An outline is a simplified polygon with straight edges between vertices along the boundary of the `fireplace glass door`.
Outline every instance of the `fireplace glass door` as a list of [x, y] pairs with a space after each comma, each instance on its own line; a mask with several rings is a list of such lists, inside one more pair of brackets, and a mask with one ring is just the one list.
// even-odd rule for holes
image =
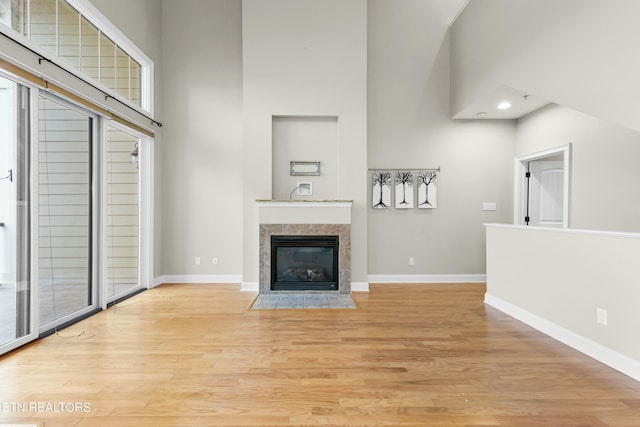
[[338, 236], [272, 236], [271, 290], [338, 290], [338, 257], [339, 241]]

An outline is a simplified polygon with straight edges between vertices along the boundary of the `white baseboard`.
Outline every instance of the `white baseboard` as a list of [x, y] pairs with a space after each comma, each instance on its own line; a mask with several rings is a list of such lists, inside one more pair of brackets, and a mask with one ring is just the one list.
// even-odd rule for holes
[[192, 283], [201, 284], [219, 284], [242, 283], [242, 275], [164, 275], [155, 278], [153, 284], [154, 287], [162, 283], [175, 284], [185, 283], [194, 284]]
[[242, 282], [241, 284], [241, 288], [240, 290], [244, 292], [259, 292], [259, 282]]
[[[368, 275], [369, 282], [351, 282], [351, 292], [370, 292], [369, 284], [372, 283], [456, 283], [471, 283], [475, 282], [482, 283], [486, 282], [486, 275], [431, 275], [427, 276], [401, 275]], [[248, 282], [244, 282], [242, 286], [241, 290], [259, 292], [259, 287], [258, 283]]]
[[351, 282], [351, 292], [369, 292], [369, 283], [367, 282]]
[[640, 361], [631, 358], [573, 332], [510, 303], [493, 296], [487, 293], [485, 296], [485, 303], [555, 339], [560, 342], [567, 345], [620, 372], [640, 382]]
[[[417, 284], [418, 283], [484, 283], [486, 280], [486, 274], [451, 274], [447, 275], [368, 275], [368, 282], [351, 282], [351, 292], [368, 292], [370, 283], [378, 284], [387, 283]], [[259, 292], [259, 282], [242, 282], [242, 275], [164, 275], [155, 278], [152, 287], [158, 286], [159, 284], [166, 283], [241, 283], [241, 291], [254, 292]]]
[[408, 283], [486, 283], [486, 274], [441, 274], [419, 275], [409, 275], [401, 274], [399, 275], [369, 275], [368, 277], [369, 283], [381, 284], [382, 283], [399, 283], [403, 284]]

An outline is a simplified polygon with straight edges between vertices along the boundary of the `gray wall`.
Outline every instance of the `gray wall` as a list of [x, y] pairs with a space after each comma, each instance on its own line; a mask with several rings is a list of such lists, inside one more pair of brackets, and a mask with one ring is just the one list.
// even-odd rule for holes
[[[449, 38], [445, 36], [446, 26], [421, 1], [407, 0], [398, 1], [372, 0], [368, 4], [368, 162], [370, 168], [399, 168], [442, 167], [438, 180], [438, 204], [436, 209], [386, 210], [372, 210], [368, 193], [368, 246], [369, 274], [378, 275], [481, 274], [485, 273], [485, 243], [483, 222], [509, 222], [513, 219], [512, 192], [515, 121], [453, 121], [449, 119]], [[497, 203], [497, 212], [483, 212], [481, 206], [484, 201]], [[408, 257], [415, 257], [415, 266], [408, 266]]]
[[[162, 2], [163, 45], [161, 66], [164, 76], [162, 89], [164, 106], [163, 177], [162, 229], [164, 250], [162, 260], [162, 275], [238, 275], [242, 268], [242, 113], [241, 2], [234, 0], [184, 0]], [[195, 257], [201, 257], [201, 265], [195, 265]], [[213, 257], [218, 257], [218, 265], [213, 264]]]
[[[625, 60], [634, 71], [636, 59], [622, 53], [632, 31], [624, 17], [605, 39], [622, 43], [622, 49], [609, 52], [586, 32], [592, 24], [636, 10], [636, 2], [621, 1], [612, 6], [589, 1], [540, 2], [540, 11], [526, 1], [514, 6], [508, 1], [472, 2], [455, 24], [450, 40], [445, 22], [422, 0], [331, 2], [245, 1], [245, 17], [240, 0], [162, 0], [135, 2], [93, 0], [96, 5], [156, 62], [156, 112], [166, 125], [158, 132], [156, 172], [156, 274], [243, 275], [245, 281], [257, 280], [254, 199], [272, 197], [271, 142], [272, 116], [338, 116], [340, 173], [345, 181], [337, 184], [337, 198], [356, 199], [354, 241], [357, 281], [367, 281], [366, 274], [470, 274], [485, 273], [483, 222], [512, 222], [512, 156], [573, 141], [577, 168], [592, 169], [598, 159], [627, 160], [592, 144], [595, 139], [614, 141], [616, 150], [634, 152], [635, 134], [563, 112], [567, 120], [556, 127], [557, 135], [544, 121], [559, 121], [544, 112], [519, 121], [450, 121], [450, 111], [501, 83], [524, 89], [539, 89], [538, 96], [557, 99], [629, 125], [627, 103], [613, 107], [605, 94], [620, 93], [620, 84], [605, 78], [606, 92], [593, 85], [595, 72], [606, 77], [605, 66], [596, 64], [578, 77], [575, 63], [589, 65], [587, 53], [618, 69]], [[366, 168], [441, 166], [437, 210], [375, 211], [370, 208], [370, 183]], [[626, 190], [613, 191], [609, 181], [577, 180], [574, 187], [574, 226], [613, 229], [588, 202], [593, 185], [612, 205], [621, 204]], [[509, 18], [521, 26], [521, 33], [497, 41], [482, 25], [495, 25], [495, 34], [510, 30]], [[617, 209], [616, 229], [632, 230], [633, 210]], [[576, 47], [561, 23], [569, 22], [590, 48]], [[607, 169], [612, 179], [632, 181], [637, 177], [626, 171]], [[320, 23], [334, 19], [349, 24], [329, 32]], [[483, 201], [497, 202], [497, 212], [482, 212]], [[633, 90], [626, 71], [614, 75]], [[523, 51], [537, 60], [520, 64]], [[565, 67], [574, 72], [568, 85]], [[596, 132], [590, 136], [581, 130], [588, 126]], [[416, 266], [407, 265], [409, 256], [415, 257]], [[196, 255], [202, 258], [202, 266], [194, 265]], [[216, 267], [210, 262], [213, 256], [220, 260]], [[449, 86], [454, 106], [450, 108]]]
[[640, 97], [640, 86], [637, 82], [640, 71], [640, 57], [635, 54], [640, 33], [637, 18], [640, 14], [640, 2], [627, 0], [604, 2], [596, 0], [548, 0], [526, 1], [497, 0], [485, 1], [471, 0], [451, 29], [452, 45], [452, 112], [456, 113], [502, 84], [563, 106], [551, 106], [519, 120], [516, 154], [523, 155], [572, 142], [574, 149], [573, 158], [571, 227], [623, 231], [640, 231], [637, 221], [640, 206], [630, 194], [637, 192], [633, 185], [640, 177], [633, 160], [639, 155], [640, 119], [637, 102]]
[[572, 142], [572, 183], [570, 220], [571, 228], [631, 232], [640, 232], [640, 201], [631, 195], [637, 194], [637, 184], [640, 180], [640, 169], [637, 164], [640, 157], [640, 133], [587, 115], [566, 107], [551, 105], [518, 120], [517, 132], [516, 155], [525, 155]]

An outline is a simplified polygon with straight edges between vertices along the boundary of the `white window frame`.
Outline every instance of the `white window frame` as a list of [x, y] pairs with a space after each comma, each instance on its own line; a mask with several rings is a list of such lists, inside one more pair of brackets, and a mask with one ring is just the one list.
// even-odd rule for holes
[[141, 107], [146, 112], [154, 115], [153, 106], [154, 68], [153, 61], [141, 50], [123, 33], [114, 25], [94, 6], [87, 0], [65, 0], [101, 31], [105, 35], [111, 39], [116, 45], [120, 47], [133, 59], [141, 65], [141, 79], [140, 83], [141, 89], [141, 106], [138, 106], [123, 98], [117, 97], [137, 109]]
[[[140, 113], [154, 115], [154, 63], [147, 55], [132, 42], [94, 6], [87, 0], [66, 0], [68, 4], [74, 8], [106, 36], [110, 38], [116, 45], [120, 47], [133, 59], [141, 65], [140, 87], [140, 106], [120, 96], [116, 92], [72, 66], [67, 64], [64, 60], [56, 56], [55, 64], [73, 75], [78, 75], [104, 92], [123, 102], [128, 106]], [[5, 25], [0, 23], [0, 31], [21, 42], [31, 50], [45, 58], [51, 58], [52, 53], [46, 50], [29, 39], [28, 35], [24, 35]], [[22, 62], [22, 67], [33, 71], [36, 75], [42, 72]], [[0, 52], [0, 56], [15, 63], [15, 59]]]

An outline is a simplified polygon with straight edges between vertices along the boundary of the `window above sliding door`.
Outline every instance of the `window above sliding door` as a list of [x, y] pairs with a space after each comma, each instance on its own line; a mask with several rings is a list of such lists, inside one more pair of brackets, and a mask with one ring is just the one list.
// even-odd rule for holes
[[153, 62], [116, 28], [87, 0], [1, 0], [0, 5], [0, 31], [7, 33], [12, 37], [27, 40], [35, 45], [35, 49], [40, 51], [44, 57], [58, 57], [65, 67], [88, 78], [98, 86], [105, 88], [116, 97], [148, 112], [152, 112], [151, 92], [153, 75]]

